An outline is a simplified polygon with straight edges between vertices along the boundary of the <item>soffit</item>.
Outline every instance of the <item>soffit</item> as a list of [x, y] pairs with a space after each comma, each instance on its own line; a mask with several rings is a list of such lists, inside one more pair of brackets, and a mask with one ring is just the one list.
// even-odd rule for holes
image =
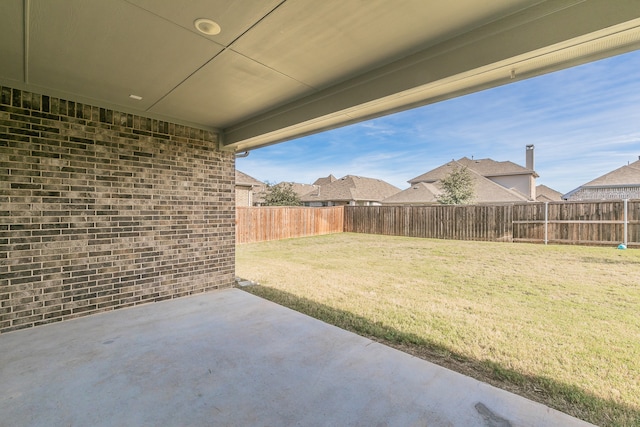
[[0, 6], [1, 11], [0, 16], [0, 76], [10, 80], [18, 81], [22, 80], [24, 74], [23, 65], [23, 22], [22, 15], [23, 11], [22, 4], [22, 0], [5, 0]]
[[357, 0], [353, 1], [335, 0], [299, 0], [289, 2], [275, 10], [233, 45], [234, 50], [315, 89], [323, 88], [396, 60], [441, 41], [538, 2], [539, 0], [496, 0], [485, 2], [480, 6], [477, 0], [457, 0], [448, 4], [441, 1], [407, 0], [392, 2], [385, 0]]
[[538, 0], [495, 0], [482, 8], [474, 7], [475, 0], [460, 0], [452, 7], [441, 7], [439, 2], [426, 2], [422, 0], [405, 0], [401, 3], [392, 4], [385, 0], [350, 1], [336, 0], [298, 0], [280, 3], [261, 19], [230, 43], [224, 53], [214, 58], [152, 107], [151, 112], [167, 115], [184, 108], [184, 118], [219, 128], [226, 128], [291, 101], [314, 94], [323, 89], [400, 58], [446, 37], [463, 31], [467, 27], [476, 27]]
[[[166, 20], [125, 2], [119, 1], [47, 0], [43, 1], [32, 1], [29, 13], [29, 45], [27, 61], [29, 83], [39, 87], [54, 88], [65, 93], [85, 96], [99, 101], [130, 106], [145, 111], [192, 72], [222, 51], [223, 47], [178, 26], [169, 24]], [[140, 102], [130, 99], [130, 93], [144, 97]], [[92, 7], [81, 6], [86, 3]]]
[[224, 127], [234, 123], [239, 119], [245, 118], [267, 110], [275, 104], [281, 104], [292, 98], [300, 97], [309, 90], [305, 86], [290, 78], [231, 50], [225, 50], [215, 59], [206, 64], [174, 90], [168, 93], [153, 106], [149, 111], [167, 116], [177, 115], [180, 119], [192, 121], [214, 127]]
[[[165, 0], [1, 0], [0, 13], [0, 84], [86, 103], [219, 131], [228, 150], [250, 149], [504, 83], [504, 70], [517, 64], [519, 79], [638, 47], [636, 34], [611, 40], [612, 28], [638, 29], [640, 13], [636, 0], [619, 0], [613, 8], [609, 0], [459, 0], [447, 2], [432, 0], [237, 0], [192, 0], [188, 2]], [[204, 36], [193, 27], [195, 18], [214, 18], [223, 29], [219, 35]], [[583, 44], [597, 39], [602, 42], [594, 48]], [[131, 100], [129, 94], [141, 95], [142, 101]]]
[[[165, 20], [199, 36], [207, 38], [223, 46], [228, 46], [283, 2], [282, 0], [191, 0], [187, 2], [179, 0], [125, 0], [130, 4], [138, 6], [146, 11], [157, 15]], [[202, 17], [213, 19], [221, 25], [222, 31], [217, 35], [204, 35], [195, 29], [194, 20]]]
[[[44, 93], [163, 116], [209, 128], [225, 128], [248, 119], [255, 115], [332, 85], [451, 35], [496, 19], [535, 3], [540, 0], [490, 0], [479, 6], [475, 0], [459, 0], [450, 4], [437, 1], [407, 0], [392, 2], [385, 0], [238, 0], [193, 0], [188, 2], [163, 0], [4, 0], [0, 5], [0, 50], [3, 56], [0, 78], [5, 82]], [[214, 19], [223, 28], [219, 35], [207, 36], [196, 31], [193, 22], [202, 17]], [[130, 100], [129, 94], [141, 95], [142, 101]]]

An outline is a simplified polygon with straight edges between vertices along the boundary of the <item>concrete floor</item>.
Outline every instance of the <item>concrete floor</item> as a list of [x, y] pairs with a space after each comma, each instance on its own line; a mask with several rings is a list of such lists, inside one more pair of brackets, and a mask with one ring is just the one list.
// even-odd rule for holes
[[196, 296], [146, 305], [0, 335], [0, 426], [432, 426], [584, 426], [588, 424], [541, 405], [321, 322], [236, 289], [226, 289]]

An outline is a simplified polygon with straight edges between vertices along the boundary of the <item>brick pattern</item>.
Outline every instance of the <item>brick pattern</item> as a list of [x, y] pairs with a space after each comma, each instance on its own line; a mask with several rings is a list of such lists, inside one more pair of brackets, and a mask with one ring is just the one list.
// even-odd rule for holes
[[236, 200], [236, 206], [238, 207], [242, 206], [245, 207], [252, 206], [251, 199], [251, 187], [244, 187], [236, 186], [235, 194]]
[[5, 87], [0, 87], [0, 333], [133, 305], [183, 296], [233, 285], [235, 264], [235, 166], [233, 153], [219, 152], [215, 133]]
[[610, 200], [640, 199], [640, 186], [620, 186], [618, 187], [583, 187], [572, 194], [567, 200], [572, 201], [587, 201]]

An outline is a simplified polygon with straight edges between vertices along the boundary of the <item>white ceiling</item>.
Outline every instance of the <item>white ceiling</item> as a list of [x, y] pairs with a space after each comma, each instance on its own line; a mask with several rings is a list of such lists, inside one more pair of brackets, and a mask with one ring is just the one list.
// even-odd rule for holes
[[[626, 51], [640, 48], [640, 0], [321, 0], [1, 0], [0, 5], [0, 84], [219, 131], [227, 149], [245, 150], [401, 110]], [[193, 24], [197, 18], [211, 18], [221, 25], [222, 31], [213, 37], [198, 33]], [[129, 98], [130, 93], [143, 97], [138, 101]]]

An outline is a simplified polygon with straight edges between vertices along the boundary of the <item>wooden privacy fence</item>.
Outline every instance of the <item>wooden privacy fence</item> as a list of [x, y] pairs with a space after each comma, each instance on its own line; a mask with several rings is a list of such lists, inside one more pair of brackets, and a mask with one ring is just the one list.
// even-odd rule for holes
[[617, 200], [615, 201], [589, 202], [557, 202], [514, 205], [513, 222], [513, 240], [519, 242], [544, 242], [570, 244], [601, 245], [618, 244], [622, 243], [635, 246], [640, 245], [640, 200]]
[[512, 206], [506, 205], [469, 205], [463, 206], [345, 206], [345, 231], [350, 232], [459, 240], [512, 241]]
[[465, 240], [535, 242], [594, 245], [623, 243], [633, 246], [640, 245], [640, 200], [620, 201], [597, 202], [566, 202], [532, 203], [513, 205], [422, 206], [401, 207], [395, 206], [381, 206], [369, 207], [349, 206], [345, 207], [344, 229], [351, 232], [433, 238]]
[[342, 206], [317, 208], [303, 207], [236, 207], [236, 243], [246, 243], [308, 236], [343, 232], [344, 211]]
[[334, 233], [349, 232], [460, 240], [528, 242], [598, 245], [617, 245], [624, 242], [627, 246], [640, 246], [640, 200], [595, 202], [558, 202], [505, 205], [427, 206], [349, 206], [313, 208], [305, 207], [236, 207], [236, 243], [245, 243]]

